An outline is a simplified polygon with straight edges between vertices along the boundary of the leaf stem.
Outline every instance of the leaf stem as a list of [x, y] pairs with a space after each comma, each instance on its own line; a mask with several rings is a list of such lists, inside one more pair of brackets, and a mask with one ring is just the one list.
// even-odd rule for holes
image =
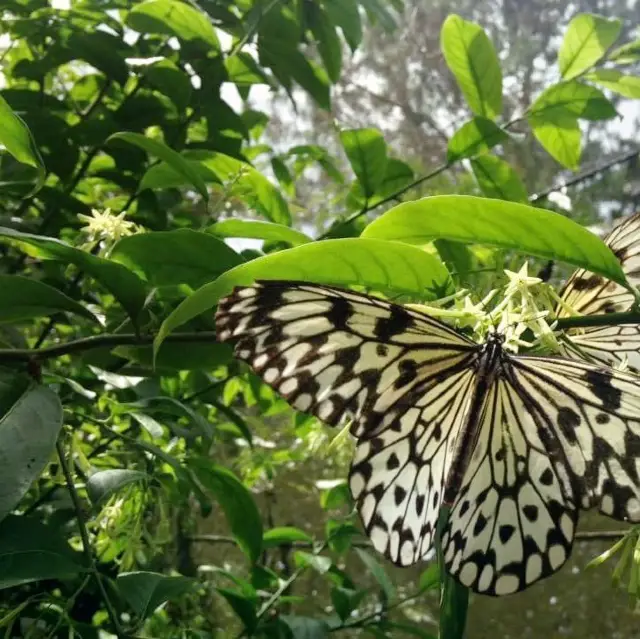
[[82, 506], [67, 459], [64, 449], [60, 440], [55, 444], [61, 467], [76, 514], [76, 518], [82, 542], [83, 551], [102, 597], [104, 605], [116, 636], [120, 639], [127, 639], [127, 636], [121, 628], [117, 613], [107, 593], [95, 560], [92, 550], [88, 532], [84, 520]]

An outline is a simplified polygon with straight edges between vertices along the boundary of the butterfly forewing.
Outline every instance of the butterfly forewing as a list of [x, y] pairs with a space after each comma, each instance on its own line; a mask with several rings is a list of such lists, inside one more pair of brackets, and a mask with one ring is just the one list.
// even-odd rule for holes
[[404, 566], [413, 564], [428, 553], [432, 546], [445, 480], [449, 470], [456, 437], [460, 432], [474, 383], [474, 368], [468, 367], [451, 372], [444, 380], [435, 375], [421, 386], [419, 396], [386, 428], [375, 435], [358, 441], [350, 473], [350, 487], [365, 529], [375, 548], [396, 564]]
[[313, 414], [332, 426], [349, 416], [356, 418], [352, 430], [358, 437], [382, 424], [389, 425], [408, 407], [426, 377], [437, 375], [445, 376], [452, 366], [466, 366], [476, 355], [478, 346], [445, 325], [420, 313], [364, 295], [330, 287], [298, 282], [264, 281], [252, 287], [240, 288], [221, 302], [215, 319], [219, 341], [236, 341], [235, 352], [298, 410]]

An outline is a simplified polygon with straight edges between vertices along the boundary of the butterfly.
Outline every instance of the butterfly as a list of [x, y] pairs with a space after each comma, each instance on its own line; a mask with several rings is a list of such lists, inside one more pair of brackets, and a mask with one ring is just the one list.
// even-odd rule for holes
[[434, 544], [439, 510], [444, 504], [451, 509], [442, 536], [443, 559], [450, 574], [471, 590], [490, 595], [512, 594], [557, 571], [569, 558], [580, 510], [594, 507], [615, 519], [640, 522], [640, 382], [637, 377], [601, 366], [557, 357], [514, 355], [503, 348], [503, 337], [495, 333], [480, 345], [442, 322], [415, 310], [364, 294], [328, 286], [292, 281], [261, 281], [250, 287], [240, 287], [220, 302], [216, 316], [218, 340], [235, 343], [235, 353], [295, 408], [334, 426], [349, 416], [356, 445], [348, 482], [364, 528], [374, 547], [397, 565], [408, 566], [427, 556]]
[[[626, 362], [630, 370], [636, 372], [640, 371], [640, 328], [636, 323], [611, 326], [593, 327], [567, 331], [564, 354], [570, 357], [575, 357], [614, 366]], [[566, 307], [571, 307], [576, 314], [589, 315], [629, 311], [635, 302], [633, 294], [621, 285], [580, 268], [569, 278], [560, 295], [563, 303], [557, 306], [555, 314], [558, 318], [570, 317], [570, 313]], [[640, 285], [640, 213], [636, 213], [617, 224], [604, 240], [618, 258], [629, 282], [635, 286]]]

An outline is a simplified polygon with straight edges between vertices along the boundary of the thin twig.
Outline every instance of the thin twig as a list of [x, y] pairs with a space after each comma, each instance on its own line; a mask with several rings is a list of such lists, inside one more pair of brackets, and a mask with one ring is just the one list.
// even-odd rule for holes
[[114, 631], [116, 635], [119, 639], [126, 639], [127, 636], [121, 628], [117, 613], [110, 600], [105, 588], [92, 551], [91, 544], [86, 526], [84, 520], [82, 506], [66, 457], [64, 449], [60, 440], [57, 441], [56, 447], [61, 467], [76, 514], [76, 518], [82, 542], [83, 551], [102, 597], [103, 602]]
[[628, 162], [640, 155], [640, 149], [636, 149], [616, 157], [608, 161], [574, 177], [561, 182], [556, 185], [531, 196], [529, 199], [530, 202], [535, 203], [547, 198], [550, 194], [568, 187], [573, 186], [587, 180], [601, 172], [608, 170], [618, 164]]

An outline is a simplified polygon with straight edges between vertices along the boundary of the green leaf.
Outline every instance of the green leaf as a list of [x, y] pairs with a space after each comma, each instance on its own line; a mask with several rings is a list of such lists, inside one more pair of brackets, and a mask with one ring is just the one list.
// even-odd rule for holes
[[54, 451], [57, 438], [62, 426], [62, 407], [57, 394], [46, 386], [32, 385], [18, 395], [4, 396], [0, 424], [0, 520], [13, 510], [49, 462]]
[[355, 210], [361, 209], [365, 206], [372, 208], [384, 201], [385, 201], [399, 193], [413, 181], [414, 177], [414, 173], [410, 166], [400, 160], [393, 158], [389, 158], [386, 167], [385, 174], [381, 183], [377, 186], [376, 191], [369, 199], [366, 199], [361, 185], [358, 181], [354, 182], [348, 195], [348, 203], [350, 207]]
[[384, 593], [388, 601], [393, 600], [396, 595], [395, 589], [392, 583], [381, 564], [368, 552], [361, 548], [357, 547], [354, 549], [371, 574], [375, 579]]
[[154, 33], [175, 36], [182, 41], [198, 45], [208, 51], [220, 51], [220, 45], [214, 27], [204, 12], [193, 8], [186, 3], [175, 0], [146, 0], [145, 2], [135, 3], [127, 15], [126, 25], [140, 33]]
[[309, 18], [311, 30], [316, 40], [316, 45], [324, 66], [331, 81], [335, 84], [339, 80], [342, 67], [342, 46], [333, 24], [328, 14], [321, 5], [315, 3], [311, 3], [308, 8], [310, 14]]
[[485, 244], [566, 262], [603, 275], [625, 286], [625, 278], [618, 261], [613, 253], [602, 240], [577, 223], [557, 213], [518, 203], [460, 195], [444, 195], [424, 198], [416, 201], [403, 203], [391, 209], [370, 224], [363, 233], [363, 237], [376, 238], [421, 244], [437, 238], [442, 238], [467, 243]]
[[579, 167], [581, 154], [581, 131], [576, 116], [558, 111], [553, 111], [545, 114], [541, 119], [534, 116], [529, 116], [529, 123], [536, 138], [547, 152], [556, 160], [565, 167], [575, 170]]
[[324, 556], [303, 551], [295, 551], [294, 556], [295, 564], [299, 567], [307, 566], [311, 567], [321, 575], [326, 573], [331, 567], [333, 562], [332, 562], [331, 558]]
[[434, 561], [426, 570], [422, 572], [419, 578], [418, 585], [420, 592], [424, 592], [438, 587], [440, 579], [440, 570], [437, 561]]
[[142, 276], [154, 286], [164, 286], [184, 284], [196, 288], [243, 262], [240, 256], [222, 241], [207, 233], [194, 231], [190, 229], [179, 229], [171, 231], [157, 231], [129, 236], [122, 239], [112, 249], [110, 258]]
[[608, 56], [608, 60], [613, 61], [619, 64], [630, 64], [640, 60], [640, 39], [627, 43], [613, 50]]
[[296, 541], [311, 543], [313, 540], [308, 534], [298, 528], [292, 527], [276, 527], [265, 532], [263, 536], [263, 547], [266, 548], [287, 544]]
[[[161, 141], [152, 139], [140, 134], [129, 132], [120, 132], [110, 136], [107, 140], [107, 143], [116, 140], [123, 141], [134, 145], [146, 151], [150, 154], [160, 159], [168, 165], [171, 169], [184, 178], [186, 182], [194, 187], [207, 202], [209, 198], [209, 196], [206, 184], [200, 175], [189, 162], [184, 159], [181, 155], [167, 146]], [[147, 0], [151, 2], [158, 2], [162, 0]], [[140, 190], [144, 189], [141, 183]]]
[[169, 576], [152, 572], [139, 571], [120, 573], [117, 577], [116, 583], [118, 592], [140, 619], [146, 619], [163, 603], [176, 599], [192, 590], [198, 584], [195, 580], [180, 576]]
[[357, 0], [324, 0], [323, 5], [333, 23], [340, 27], [347, 42], [352, 51], [355, 51], [361, 42], [363, 34], [361, 20]]
[[74, 248], [55, 238], [18, 232], [12, 229], [0, 227], [0, 238], [4, 238], [14, 243], [31, 256], [44, 260], [53, 260], [76, 265], [103, 285], [112, 293], [131, 317], [135, 320], [143, 307], [147, 295], [145, 285], [136, 274], [121, 265], [106, 259], [95, 256], [90, 253]]
[[[279, 192], [268, 179], [250, 165], [226, 154], [203, 150], [182, 152], [181, 156], [200, 176], [206, 182], [217, 182], [225, 184], [225, 190], [229, 196], [234, 195], [243, 199], [250, 208], [255, 208], [262, 215], [273, 222], [290, 225], [291, 217], [287, 204]], [[175, 188], [189, 183], [183, 176], [166, 163], [162, 162], [148, 169], [141, 182], [140, 190], [146, 189]]]
[[293, 639], [325, 639], [329, 637], [330, 629], [327, 623], [321, 620], [307, 617], [290, 615], [282, 615], [280, 618], [288, 627], [291, 632]]
[[446, 18], [441, 31], [441, 48], [448, 66], [452, 72], [467, 102], [474, 113], [494, 120], [502, 112], [502, 76], [498, 58], [492, 43], [482, 28], [477, 24], [465, 20], [453, 13]]
[[[179, 326], [200, 314], [208, 311], [224, 296], [230, 293], [236, 285], [251, 285], [257, 279], [298, 279], [313, 282], [341, 285], [360, 284], [379, 291], [412, 296], [419, 299], [429, 299], [430, 291], [447, 288], [450, 276], [443, 264], [436, 257], [417, 248], [393, 242], [347, 238], [314, 242], [258, 258], [224, 273], [215, 281], [204, 286], [180, 304], [163, 322], [154, 344], [156, 351], [166, 336]], [[433, 298], [440, 296], [432, 293]]]
[[295, 246], [311, 242], [312, 238], [299, 231], [283, 225], [260, 221], [236, 219], [235, 218], [217, 222], [208, 228], [208, 231], [221, 237], [232, 238], [248, 238], [282, 242]]
[[626, 75], [614, 69], [598, 69], [585, 75], [585, 79], [592, 81], [601, 86], [625, 97], [636, 99], [640, 97], [640, 77], [636, 76]]
[[217, 588], [217, 590], [226, 600], [241, 620], [248, 631], [253, 631], [257, 625], [257, 620], [255, 599], [239, 591], [225, 588]]
[[232, 533], [244, 553], [254, 562], [258, 561], [262, 548], [262, 521], [253, 498], [251, 494], [239, 479], [229, 470], [204, 459], [193, 459], [191, 464], [200, 483], [214, 495], [225, 514]]
[[473, 269], [474, 257], [472, 253], [466, 245], [459, 242], [443, 239], [436, 239], [434, 244], [441, 258], [451, 273], [457, 275], [459, 279], [463, 278]]
[[239, 86], [250, 86], [254, 84], [269, 84], [269, 80], [263, 70], [251, 56], [250, 54], [243, 52], [238, 52], [236, 55], [226, 57], [225, 62], [225, 67], [227, 71], [229, 81]]
[[385, 141], [381, 133], [375, 129], [352, 129], [340, 131], [340, 139], [353, 170], [364, 192], [365, 198], [373, 196], [385, 175], [388, 160]]
[[592, 86], [574, 80], [556, 84], [545, 90], [535, 101], [529, 111], [529, 120], [542, 121], [546, 119], [553, 121], [555, 117], [563, 116], [591, 120], [604, 120], [614, 118], [617, 114], [615, 108], [612, 104], [600, 90]]
[[0, 275], [0, 289], [2, 293], [2, 304], [0, 308], [0, 322], [11, 322], [50, 315], [63, 311], [81, 315], [97, 323], [97, 318], [87, 309], [58, 290], [42, 282], [25, 277], [14, 275]]
[[86, 483], [87, 494], [94, 505], [100, 504], [123, 488], [135, 482], [148, 480], [149, 476], [143, 472], [127, 469], [109, 469], [96, 472], [90, 476]]
[[578, 15], [571, 20], [568, 26], [558, 54], [558, 62], [561, 75], [566, 80], [576, 77], [591, 67], [601, 59], [618, 38], [622, 25], [621, 21], [617, 19], [607, 19], [597, 15], [584, 13]]
[[41, 188], [45, 180], [46, 172], [44, 163], [29, 129], [23, 120], [17, 115], [12, 110], [2, 96], [0, 96], [0, 145], [18, 161], [34, 168], [37, 172], [36, 184], [33, 190], [35, 192]]
[[0, 590], [23, 584], [46, 579], [64, 579], [88, 571], [85, 558], [82, 554], [73, 550], [62, 536], [59, 526], [45, 525], [36, 518], [24, 516], [8, 515], [0, 524]]
[[190, 102], [193, 88], [189, 77], [171, 61], [167, 59], [163, 59], [155, 62], [147, 67], [144, 72], [144, 76], [152, 86], [171, 99], [176, 106], [181, 110], [186, 109]]
[[528, 195], [525, 187], [519, 176], [509, 163], [493, 155], [483, 155], [471, 160], [471, 167], [478, 183], [485, 197], [528, 203]]
[[463, 158], [468, 158], [486, 151], [510, 138], [506, 132], [492, 121], [484, 117], [477, 116], [463, 125], [452, 137], [449, 141], [447, 151], [447, 161], [451, 163]]

